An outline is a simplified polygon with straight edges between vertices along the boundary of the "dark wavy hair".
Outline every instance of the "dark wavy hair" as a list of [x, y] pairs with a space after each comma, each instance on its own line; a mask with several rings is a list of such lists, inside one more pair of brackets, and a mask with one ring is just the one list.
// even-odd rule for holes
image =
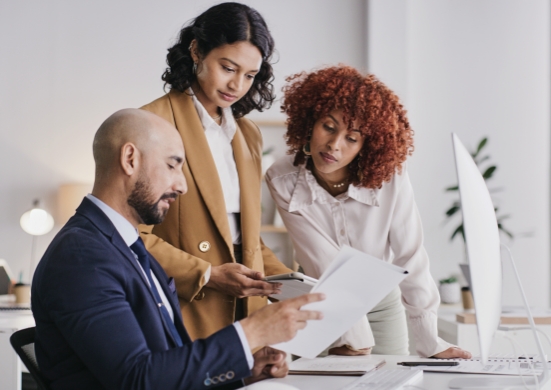
[[274, 41], [262, 16], [255, 10], [243, 4], [229, 2], [213, 6], [190, 22], [180, 31], [177, 43], [168, 49], [167, 60], [168, 67], [162, 76], [162, 80], [173, 89], [182, 92], [186, 91], [197, 78], [192, 72], [193, 62], [189, 47], [194, 38], [197, 43], [197, 50], [203, 58], [212, 50], [223, 45], [244, 41], [249, 42], [260, 50], [262, 57], [262, 63], [250, 89], [245, 96], [231, 106], [233, 114], [236, 118], [240, 118], [254, 109], [261, 111], [270, 107], [275, 98], [273, 91], [273, 70], [270, 62], [274, 47]]
[[390, 181], [395, 172], [401, 172], [403, 162], [413, 151], [413, 131], [410, 127], [405, 111], [397, 96], [372, 74], [364, 76], [354, 68], [346, 66], [324, 68], [308, 74], [304, 72], [290, 76], [285, 80], [289, 83], [283, 88], [284, 96], [281, 110], [288, 115], [286, 141], [289, 148], [288, 154], [295, 154], [294, 165], [302, 164], [307, 160], [302, 148], [309, 140], [315, 122], [335, 110], [342, 110], [345, 125], [358, 121], [360, 131], [365, 138], [361, 151], [349, 165], [349, 182], [355, 185], [370, 188], [380, 188], [384, 182]]

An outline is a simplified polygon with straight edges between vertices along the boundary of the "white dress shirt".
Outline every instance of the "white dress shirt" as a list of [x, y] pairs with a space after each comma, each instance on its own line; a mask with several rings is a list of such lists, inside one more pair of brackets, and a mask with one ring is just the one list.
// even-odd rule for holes
[[241, 231], [239, 227], [240, 199], [240, 194], [239, 179], [231, 143], [237, 130], [237, 126], [230, 107], [222, 108], [222, 118], [220, 126], [216, 123], [193, 93], [191, 88], [187, 90], [192, 96], [193, 103], [203, 126], [209, 147], [217, 169], [223, 192], [225, 203], [232, 239], [234, 244], [241, 244]]
[[[102, 201], [91, 194], [87, 194], [87, 198], [100, 208], [113, 224], [123, 239], [126, 245], [130, 247], [138, 238], [139, 234], [136, 228], [124, 217]], [[254, 366], [254, 360], [246, 336], [240, 323], [237, 322], [233, 324], [237, 332], [243, 347], [247, 360], [250, 369]], [[151, 276], [156, 286], [158, 292], [173, 322], [174, 320], [174, 312], [158, 280], [153, 272], [151, 272]], [[138, 265], [144, 274], [146, 282], [150, 286], [147, 276], [138, 260], [138, 256], [133, 252], [132, 252]]]
[[[440, 301], [438, 291], [429, 270], [429, 259], [423, 245], [423, 230], [405, 165], [402, 174], [395, 174], [389, 183], [384, 183], [381, 189], [370, 189], [351, 185], [346, 192], [334, 197], [319, 185], [311, 172], [303, 165], [293, 166], [294, 156], [287, 156], [274, 163], [266, 174], [266, 181], [280, 213], [293, 241], [298, 260], [307, 275], [319, 278], [344, 244], [409, 270], [409, 276], [400, 284], [402, 302], [406, 309], [411, 329], [416, 341], [417, 353], [422, 356], [431, 356], [452, 346], [437, 336], [437, 311]], [[333, 345], [350, 345], [356, 349], [371, 347], [375, 344], [366, 316]]]

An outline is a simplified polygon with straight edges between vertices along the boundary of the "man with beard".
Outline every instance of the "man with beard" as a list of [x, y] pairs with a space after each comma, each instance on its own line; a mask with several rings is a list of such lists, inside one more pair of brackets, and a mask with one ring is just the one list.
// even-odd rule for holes
[[154, 224], [162, 221], [171, 203], [188, 189], [181, 169], [185, 159], [181, 138], [175, 128], [163, 119], [145, 111], [126, 109], [115, 113], [102, 124], [94, 138], [93, 151], [96, 168], [95, 181], [92, 193], [85, 197], [75, 214], [54, 238], [37, 268], [32, 285], [32, 308], [36, 323], [35, 350], [39, 367], [54, 389], [196, 389], [217, 387], [235, 388], [264, 378], [285, 376], [287, 372], [284, 353], [264, 346], [289, 340], [306, 325], [306, 320], [321, 318], [320, 312], [299, 310], [302, 305], [323, 299], [319, 294], [311, 294], [268, 306], [204, 339], [192, 342], [185, 329], [181, 317], [174, 283], [145, 249], [136, 229], [139, 223]]

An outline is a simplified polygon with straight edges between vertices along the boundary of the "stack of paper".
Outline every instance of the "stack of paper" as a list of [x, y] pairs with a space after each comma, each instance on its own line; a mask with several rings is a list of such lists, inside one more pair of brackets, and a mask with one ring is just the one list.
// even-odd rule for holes
[[365, 356], [337, 356], [331, 355], [326, 357], [311, 359], [301, 358], [292, 362], [289, 368], [289, 374], [302, 375], [331, 375], [354, 376], [361, 376], [380, 367], [385, 364], [385, 360], [380, 358], [369, 355]]

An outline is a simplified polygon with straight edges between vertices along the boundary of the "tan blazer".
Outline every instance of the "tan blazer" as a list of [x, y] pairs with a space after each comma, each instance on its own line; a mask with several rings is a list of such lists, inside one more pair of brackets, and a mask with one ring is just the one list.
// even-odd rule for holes
[[[166, 95], [141, 108], [165, 118], [177, 128], [182, 138], [186, 154], [186, 163], [183, 168], [189, 191], [173, 203], [163, 223], [153, 226], [140, 225], [140, 233], [149, 251], [161, 264], [169, 276], [175, 279], [181, 309], [186, 329], [193, 339], [206, 337], [234, 322], [236, 298], [204, 286], [204, 275], [210, 265], [216, 266], [235, 261], [232, 241], [221, 184], [200, 119], [189, 95], [172, 91]], [[242, 264], [254, 270], [260, 271], [268, 275], [292, 272], [279, 261], [270, 249], [265, 246], [260, 237], [261, 205], [261, 171], [262, 139], [258, 127], [248, 119], [242, 118], [237, 120], [237, 129], [232, 144], [239, 178], [241, 199], [241, 223], [243, 254]], [[244, 310], [246, 315], [266, 305], [266, 297], [244, 298]]]

